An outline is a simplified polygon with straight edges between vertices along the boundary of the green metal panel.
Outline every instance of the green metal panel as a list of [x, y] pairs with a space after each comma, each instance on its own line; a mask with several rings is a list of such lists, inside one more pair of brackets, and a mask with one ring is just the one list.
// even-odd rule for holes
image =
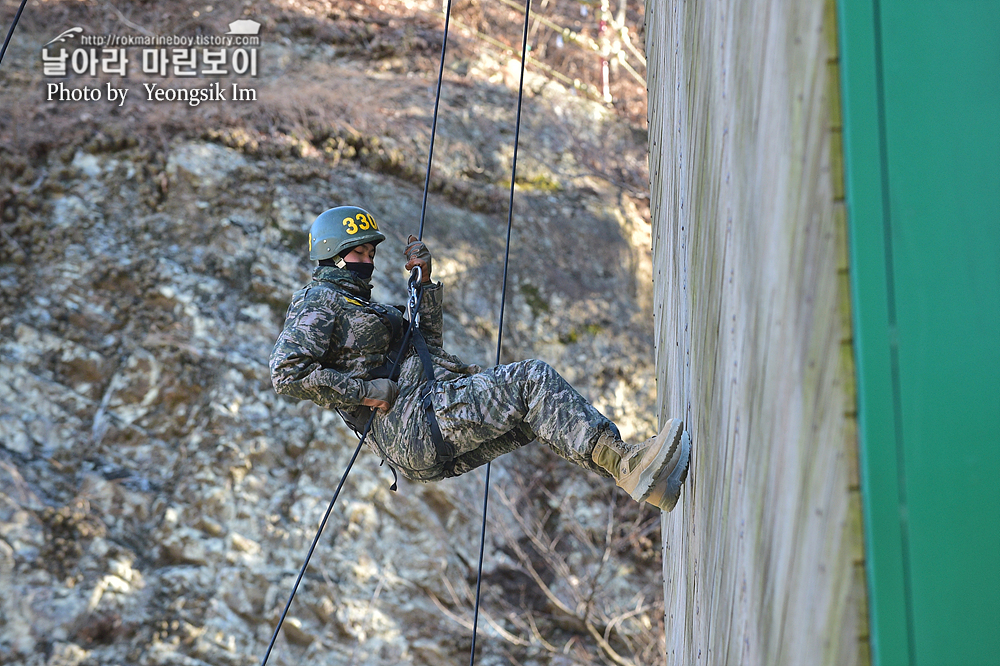
[[913, 646], [917, 664], [1000, 664], [1000, 390], [1000, 143], [1000, 2], [931, 2], [883, 3], [884, 104], [898, 349], [901, 425], [909, 514]]
[[885, 205], [883, 199], [878, 87], [874, 33], [874, 8], [871, 0], [841, 0], [839, 4], [840, 47], [846, 196], [850, 228], [852, 296], [857, 376], [858, 414], [861, 474], [864, 509], [871, 646], [874, 663], [885, 666], [909, 663], [902, 526], [896, 452], [887, 292], [885, 231], [882, 222]]
[[851, 232], [855, 330], [873, 657], [877, 664], [955, 665], [1000, 664], [1000, 477], [1000, 1], [921, 2], [842, 0], [840, 5], [847, 192]]

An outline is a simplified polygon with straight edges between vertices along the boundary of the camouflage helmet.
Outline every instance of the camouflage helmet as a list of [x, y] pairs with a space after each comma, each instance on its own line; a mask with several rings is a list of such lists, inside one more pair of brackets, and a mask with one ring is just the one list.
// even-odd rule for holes
[[309, 234], [309, 259], [318, 261], [338, 256], [352, 248], [369, 242], [374, 246], [386, 239], [379, 230], [375, 218], [362, 208], [351, 206], [341, 206], [327, 210], [318, 216], [311, 226]]

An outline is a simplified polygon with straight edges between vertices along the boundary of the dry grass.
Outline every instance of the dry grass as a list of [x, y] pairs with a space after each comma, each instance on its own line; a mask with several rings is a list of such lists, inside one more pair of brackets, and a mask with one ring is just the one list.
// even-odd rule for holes
[[[522, 450], [514, 454], [521, 464], [506, 466], [507, 473], [490, 488], [489, 531], [491, 542], [514, 566], [499, 566], [484, 577], [479, 632], [483, 653], [503, 653], [512, 665], [530, 661], [537, 652], [568, 656], [579, 666], [640, 666], [663, 663], [664, 609], [660, 586], [646, 582], [631, 590], [628, 586], [658, 578], [649, 574], [659, 568], [659, 512], [649, 506], [637, 504], [608, 484], [607, 509], [603, 526], [585, 526], [573, 514], [574, 497], [565, 495], [566, 485], [553, 481], [588, 472], [567, 469], [564, 461]], [[452, 577], [445, 582], [450, 598], [431, 597], [443, 615], [469, 632], [472, 628], [472, 609], [475, 598], [474, 571], [468, 580]]]
[[[263, 21], [263, 34], [287, 37], [298, 43], [333, 46], [339, 56], [366, 61], [368, 66], [431, 76], [436, 74], [442, 36], [441, 8], [437, 3], [406, 0], [277, 0], [250, 4], [239, 0], [221, 0], [208, 5], [202, 0], [110, 2], [94, 0], [37, 0], [23, 13], [18, 29], [19, 35], [48, 36], [55, 26], [81, 25], [88, 34], [220, 34], [232, 18], [246, 14]], [[602, 27], [600, 5], [572, 0], [543, 0], [535, 3], [530, 33], [531, 56], [544, 67], [534, 68], [544, 76], [560, 75], [601, 90], [604, 58], [586, 43], [622, 50], [641, 75], [645, 70], [637, 57], [621, 46], [620, 33]], [[87, 103], [59, 105], [72, 113], [52, 113], [53, 106], [39, 105], [42, 80], [38, 61], [12, 62], [10, 53], [0, 72], [6, 112], [0, 118], [0, 146], [31, 158], [98, 130], [93, 118], [87, 118]], [[475, 0], [459, 0], [452, 9], [455, 20], [476, 30], [479, 36], [457, 27], [449, 40], [448, 64], [474, 57], [485, 49], [505, 61], [506, 57], [494, 44], [503, 43], [519, 53], [523, 15], [511, 5]], [[139, 119], [134, 106], [119, 115], [112, 109], [100, 119], [100, 127], [119, 127], [128, 135], [139, 138], [169, 131], [174, 123], [180, 131], [213, 113], [208, 108], [196, 114], [182, 108], [180, 118], [165, 109], [158, 114], [144, 109]], [[609, 81], [614, 108], [638, 127], [646, 125], [645, 87], [611, 57]], [[321, 104], [322, 96], [307, 94], [300, 81], [283, 81], [281, 96], [289, 102], [288, 108], [336, 110], [336, 105]], [[642, 3], [612, 8], [641, 52]], [[354, 93], [371, 109], [391, 108], [392, 94], [363, 88]], [[17, 3], [7, 0], [0, 10], [5, 26], [12, 19]], [[579, 43], [561, 38], [554, 26], [561, 26], [579, 37]], [[353, 122], [363, 125], [376, 120], [357, 113]], [[331, 96], [344, 100], [343, 91], [329, 90]], [[271, 109], [281, 116], [287, 109]], [[373, 92], [383, 99], [370, 99]], [[587, 7], [587, 17], [579, 13]]]

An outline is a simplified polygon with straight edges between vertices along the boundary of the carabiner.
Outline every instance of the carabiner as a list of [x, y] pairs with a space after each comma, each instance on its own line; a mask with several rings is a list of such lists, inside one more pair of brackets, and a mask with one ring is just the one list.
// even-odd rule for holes
[[422, 273], [419, 266], [415, 266], [411, 271], [411, 273], [408, 285], [409, 297], [407, 303], [407, 319], [414, 324], [418, 323], [419, 317], [419, 292], [422, 277]]

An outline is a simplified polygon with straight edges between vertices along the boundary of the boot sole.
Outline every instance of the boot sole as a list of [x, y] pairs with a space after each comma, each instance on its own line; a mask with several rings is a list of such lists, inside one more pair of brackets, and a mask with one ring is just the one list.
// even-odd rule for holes
[[671, 419], [659, 434], [653, 448], [646, 454], [652, 456], [651, 460], [644, 461], [644, 468], [641, 472], [637, 470], [630, 476], [619, 480], [619, 485], [628, 492], [632, 498], [639, 502], [645, 501], [654, 490], [665, 470], [676, 466], [678, 458], [676, 454], [684, 431], [684, 425], [682, 419]]
[[680, 450], [678, 458], [672, 470], [654, 483], [645, 501], [654, 505], [666, 512], [671, 511], [675, 506], [679, 498], [681, 488], [687, 477], [689, 469], [691, 445], [691, 439], [688, 431], [683, 431], [680, 440]]

